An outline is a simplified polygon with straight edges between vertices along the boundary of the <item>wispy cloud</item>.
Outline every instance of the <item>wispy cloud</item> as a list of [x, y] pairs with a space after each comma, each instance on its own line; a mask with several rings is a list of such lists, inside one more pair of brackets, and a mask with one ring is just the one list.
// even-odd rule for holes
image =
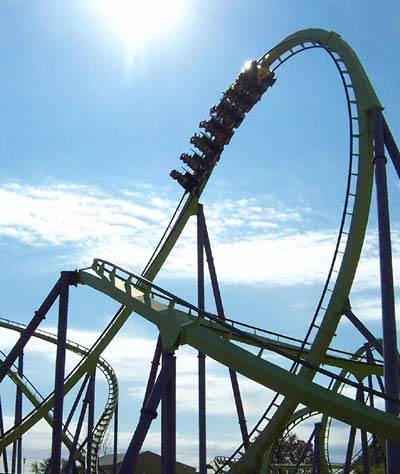
[[[175, 203], [168, 198], [162, 198], [152, 189], [125, 190], [117, 196], [92, 187], [62, 184], [40, 187], [12, 183], [0, 186], [0, 198], [3, 204], [0, 213], [2, 224], [0, 234], [28, 246], [53, 248], [62, 256], [68, 254], [75, 263], [85, 265], [96, 255], [137, 269], [143, 266], [172, 214]], [[268, 283], [288, 285], [298, 283], [308, 283], [322, 278], [323, 271], [318, 262], [328, 261], [334, 235], [330, 233], [315, 232], [301, 233], [296, 227], [310, 210], [306, 209], [285, 209], [283, 204], [266, 202], [242, 199], [237, 201], [227, 200], [210, 205], [207, 209], [208, 226], [221, 279], [227, 282]], [[195, 261], [194, 230], [192, 224], [184, 234], [168, 261], [167, 266], [173, 277], [193, 277]]]
[[58, 248], [60, 253], [73, 252], [75, 259], [82, 261], [104, 252], [107, 256], [126, 255], [128, 261], [143, 264], [146, 253], [149, 255], [161, 230], [165, 226], [172, 209], [172, 204], [161, 200], [150, 191], [121, 193], [121, 197], [116, 198], [97, 189], [86, 186], [55, 185], [41, 188], [16, 184], [11, 184], [0, 187], [0, 199], [2, 203], [1, 216], [2, 225], [0, 232], [3, 236], [11, 237], [28, 246]]
[[[0, 210], [1, 227], [0, 236], [7, 237], [27, 246], [54, 250], [61, 261], [67, 260], [77, 266], [87, 266], [94, 257], [101, 257], [137, 271], [141, 270], [149, 257], [175, 209], [175, 202], [167, 194], [163, 196], [150, 186], [138, 185], [137, 189], [122, 190], [118, 195], [94, 187], [62, 184], [40, 187], [13, 183], [0, 186], [0, 198], [3, 205]], [[256, 199], [229, 199], [211, 203], [206, 208], [206, 217], [219, 279], [225, 283], [279, 286], [308, 285], [324, 281], [332, 258], [337, 234], [336, 230], [309, 226], [313, 219], [313, 211], [307, 207], [291, 208], [267, 196]], [[194, 278], [196, 274], [196, 236], [194, 218], [186, 228], [167, 261], [163, 273], [165, 278]], [[376, 232], [366, 239], [364, 255], [357, 274], [357, 280], [363, 286], [376, 287], [379, 282], [376, 277], [378, 257]], [[394, 265], [400, 267], [400, 247], [394, 244]], [[394, 231], [396, 238], [399, 233], [396, 227]]]

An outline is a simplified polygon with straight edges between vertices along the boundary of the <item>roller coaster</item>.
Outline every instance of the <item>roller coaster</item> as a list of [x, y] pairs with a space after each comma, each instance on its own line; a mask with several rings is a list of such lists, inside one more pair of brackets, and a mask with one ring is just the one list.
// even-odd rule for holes
[[[88, 474], [100, 472], [98, 460], [101, 442], [114, 421], [113, 473], [133, 473], [148, 430], [161, 404], [161, 473], [175, 473], [176, 457], [176, 360], [181, 346], [187, 345], [198, 351], [198, 389], [199, 473], [334, 473], [373, 472], [374, 465], [384, 465], [388, 474], [400, 473], [400, 438], [398, 364], [385, 151], [400, 178], [400, 154], [383, 114], [383, 108], [356, 54], [338, 34], [319, 29], [307, 29], [289, 36], [259, 59], [247, 64], [210, 112], [210, 117], [200, 123], [201, 132], [193, 135], [189, 142], [196, 149], [179, 157], [188, 170], [183, 173], [174, 169], [170, 175], [183, 189], [183, 196], [159, 244], [140, 275], [103, 259], [95, 259], [90, 267], [72, 271], [64, 271], [27, 326], [2, 318], [0, 327], [20, 335], [9, 354], [1, 354], [0, 383], [10, 380], [16, 385], [14, 424], [6, 429], [0, 404], [0, 454], [5, 472], [22, 472], [22, 439], [42, 419], [51, 427], [51, 456], [48, 472], [54, 474], [76, 472], [79, 465]], [[349, 161], [344, 206], [332, 260], [322, 292], [304, 338], [298, 339], [262, 329], [225, 317], [201, 196], [224, 150], [252, 108], [275, 83], [281, 67], [294, 56], [314, 48], [326, 51], [336, 67], [346, 97], [349, 129]], [[115, 372], [101, 356], [133, 313], [155, 325], [159, 335], [138, 422], [121, 465], [117, 466], [118, 408], [118, 384]], [[363, 246], [375, 178], [378, 207], [383, 339], [377, 339], [353, 312], [349, 296]], [[230, 456], [207, 457], [205, 356], [228, 367], [239, 424], [241, 443]], [[70, 285], [89, 287], [119, 303], [120, 307], [95, 343], [89, 349], [66, 339]], [[196, 305], [158, 286], [154, 281], [191, 217], [197, 219], [198, 294]], [[56, 346], [54, 390], [43, 398], [30, 382], [24, 370], [24, 348], [34, 339]], [[237, 374], [269, 389], [272, 395], [260, 409], [259, 421], [251, 429], [247, 426]], [[313, 451], [312, 463], [305, 463], [306, 448], [291, 465], [279, 457], [280, 446], [302, 422], [316, 420], [305, 447]], [[331, 344], [342, 320], [352, 323], [365, 342], [351, 353], [333, 348]], [[331, 461], [329, 439], [337, 421], [348, 426], [347, 450], [341, 463]], [[95, 418], [95, 382], [97, 368], [107, 377], [108, 396], [96, 423]], [[58, 304], [58, 329], [55, 335], [38, 328], [51, 308]], [[205, 255], [216, 307], [216, 315], [205, 309]], [[77, 365], [66, 375], [66, 351], [72, 351], [79, 359]], [[67, 417], [63, 399], [73, 391], [76, 395]], [[29, 413], [22, 413], [23, 396], [33, 406]], [[61, 468], [62, 445], [68, 452], [67, 464]], [[12, 467], [6, 454], [12, 449]], [[356, 450], [356, 435], [360, 441]]]

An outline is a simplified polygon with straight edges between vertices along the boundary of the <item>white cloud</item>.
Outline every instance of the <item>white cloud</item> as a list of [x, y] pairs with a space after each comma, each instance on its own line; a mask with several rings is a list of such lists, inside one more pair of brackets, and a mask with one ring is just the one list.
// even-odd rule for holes
[[116, 198], [91, 187], [58, 185], [39, 188], [14, 184], [0, 186], [0, 199], [3, 204], [0, 215], [3, 224], [0, 233], [18, 240], [27, 245], [38, 247], [48, 246], [53, 247], [64, 247], [62, 251], [66, 251], [71, 244], [75, 246], [74, 250], [79, 260], [86, 260], [99, 252], [115, 258], [117, 254], [129, 256], [128, 261], [143, 264], [146, 253], [150, 255], [153, 245], [161, 231], [157, 228], [165, 226], [174, 205], [152, 196], [151, 192], [142, 195], [140, 202], [146, 203], [151, 199], [151, 205], [136, 204], [122, 193], [124, 198]]
[[[29, 246], [54, 248], [61, 261], [67, 258], [79, 266], [87, 266], [94, 257], [100, 257], [140, 272], [153, 250], [175, 207], [175, 203], [167, 197], [163, 197], [149, 186], [139, 186], [134, 190], [122, 190], [117, 197], [111, 192], [102, 191], [93, 187], [60, 184], [51, 186], [36, 187], [13, 183], [0, 186], [0, 198], [3, 204], [0, 210], [1, 227], [0, 234]], [[282, 286], [307, 285], [323, 282], [328, 272], [336, 241], [337, 231], [332, 229], [310, 229], [309, 224], [312, 219], [312, 211], [307, 207], [292, 209], [266, 196], [258, 199], [225, 200], [211, 203], [206, 208], [206, 217], [216, 265], [220, 281], [231, 284]], [[165, 278], [196, 278], [196, 241], [195, 220], [192, 218], [166, 263], [163, 272]], [[376, 231], [367, 237], [357, 275], [356, 283], [367, 288], [379, 286], [378, 267], [377, 237]], [[395, 269], [400, 267], [399, 230], [394, 226], [393, 235], [394, 245], [393, 249]]]
[[[358, 296], [351, 299], [352, 306], [352, 310], [359, 319], [363, 321], [377, 321], [381, 320], [382, 316], [381, 302], [379, 298], [369, 297], [365, 297]], [[400, 309], [399, 305], [396, 312]]]
[[243, 283], [250, 282], [258, 284], [289, 286], [299, 284], [307, 284], [324, 281], [330, 261], [335, 237], [330, 233], [308, 232], [304, 234], [296, 233], [290, 235], [266, 236], [255, 237], [244, 241], [231, 244], [217, 244], [214, 251], [216, 262], [221, 263], [218, 265], [220, 278], [226, 282], [235, 283]]

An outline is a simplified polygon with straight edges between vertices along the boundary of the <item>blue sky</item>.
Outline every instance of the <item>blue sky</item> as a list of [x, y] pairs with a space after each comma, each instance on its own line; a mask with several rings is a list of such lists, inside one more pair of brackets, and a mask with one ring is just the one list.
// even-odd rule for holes
[[[312, 26], [337, 31], [357, 52], [385, 109], [385, 115], [394, 136], [400, 137], [398, 74], [400, 5], [390, 0], [378, 5], [371, 1], [206, 1], [182, 0], [177, 14], [170, 22], [144, 34], [131, 50], [125, 36], [113, 24], [101, 5], [105, 2], [3, 0], [0, 4], [0, 130], [0, 188], [1, 216], [0, 239], [2, 317], [27, 323], [62, 271], [89, 266], [93, 257], [103, 257], [139, 273], [154, 249], [181, 195], [181, 187], [169, 177], [170, 170], [180, 167], [179, 155], [190, 150], [189, 139], [248, 59], [258, 58], [292, 32]], [[233, 318], [298, 337], [304, 334], [322, 288], [330, 263], [344, 199], [348, 137], [344, 93], [333, 63], [322, 51], [310, 51], [297, 56], [278, 71], [277, 82], [250, 114], [225, 151], [202, 197], [227, 314]], [[154, 329], [136, 318], [129, 322], [107, 355], [119, 375], [127, 413], [121, 427], [122, 451], [136, 422], [131, 409], [139, 404], [153, 348]], [[373, 204], [366, 248], [352, 293], [353, 309], [378, 336], [380, 332], [375, 208]], [[81, 287], [72, 291], [70, 337], [90, 344], [112, 315], [116, 305]], [[158, 283], [195, 303], [195, 227], [191, 222], [159, 276]], [[221, 424], [236, 426], [224, 384], [227, 374], [210, 361], [210, 455], [230, 453], [239, 436], [220, 433]], [[180, 459], [195, 464], [195, 421], [192, 412], [195, 354], [188, 350], [181, 357]], [[398, 183], [390, 173], [395, 269], [400, 264]], [[264, 406], [264, 391], [242, 380], [249, 420], [255, 420]], [[32, 378], [44, 384], [37, 363], [49, 364], [54, 356], [52, 349], [36, 344], [31, 351]], [[35, 435], [27, 444], [27, 460], [46, 456], [45, 436]], [[355, 351], [358, 347], [349, 326], [343, 326], [334, 345]], [[3, 351], [10, 347], [10, 335], [1, 332]], [[156, 450], [157, 425], [148, 446]], [[44, 323], [47, 328], [55, 327], [55, 315]], [[12, 417], [11, 406], [6, 403], [7, 417]], [[134, 352], [121, 349], [137, 346]]]

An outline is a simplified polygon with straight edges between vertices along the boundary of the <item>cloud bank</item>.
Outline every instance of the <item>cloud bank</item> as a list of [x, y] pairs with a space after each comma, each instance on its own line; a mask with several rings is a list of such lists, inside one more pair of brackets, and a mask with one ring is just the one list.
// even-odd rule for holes
[[[168, 223], [176, 204], [172, 199], [149, 187], [138, 186], [136, 190], [121, 190], [118, 195], [89, 186], [61, 184], [37, 187], [23, 184], [12, 183], [0, 185], [0, 198], [3, 205], [0, 210], [1, 227], [0, 238], [11, 239], [14, 243], [44, 251], [54, 251], [60, 260], [81, 267], [89, 265], [94, 257], [104, 258], [138, 272], [143, 268]], [[307, 285], [324, 281], [331, 261], [336, 239], [336, 230], [311, 227], [314, 216], [309, 208], [288, 208], [270, 197], [266, 196], [258, 199], [221, 200], [206, 206], [206, 217], [219, 279], [227, 284], [248, 284], [280, 286]], [[195, 221], [186, 228], [166, 263], [164, 275], [168, 278], [196, 278], [196, 264]], [[371, 272], [366, 264], [366, 273]]]

